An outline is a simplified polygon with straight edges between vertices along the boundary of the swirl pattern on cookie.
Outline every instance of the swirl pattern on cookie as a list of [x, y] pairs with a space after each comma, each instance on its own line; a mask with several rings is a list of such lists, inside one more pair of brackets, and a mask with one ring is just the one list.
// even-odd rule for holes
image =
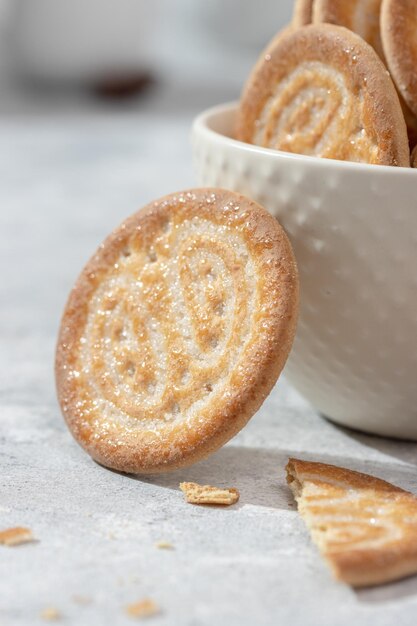
[[309, 25], [275, 38], [255, 67], [243, 92], [237, 122], [237, 139], [262, 146], [300, 154], [367, 163], [409, 166], [409, 153], [406, 127], [397, 94], [384, 66], [373, 49], [358, 36], [345, 28], [327, 24]]
[[295, 0], [294, 7], [292, 23], [293, 27], [299, 27], [308, 24], [312, 22], [313, 9], [313, 5], [316, 0]]
[[413, 0], [383, 0], [381, 10], [381, 32], [383, 48], [389, 69], [399, 91], [412, 112], [417, 116], [417, 3]]
[[151, 472], [164, 471], [192, 463], [220, 446], [240, 429], [257, 409], [275, 382], [287, 357], [295, 331], [298, 285], [296, 267], [289, 242], [277, 222], [260, 206], [237, 194], [220, 190], [195, 190], [169, 196], [148, 206], [128, 220], [107, 239], [86, 267], [75, 285], [64, 314], [58, 343], [56, 371], [59, 397], [64, 415], [75, 437], [95, 459], [105, 465], [127, 472]]

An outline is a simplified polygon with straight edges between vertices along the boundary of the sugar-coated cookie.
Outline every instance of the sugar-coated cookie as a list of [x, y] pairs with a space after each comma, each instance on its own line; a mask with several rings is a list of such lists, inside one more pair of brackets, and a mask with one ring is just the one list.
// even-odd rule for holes
[[316, 0], [295, 0], [294, 5], [292, 24], [295, 27], [299, 27], [308, 24], [312, 23], [313, 5]]
[[[346, 0], [315, 0], [313, 14], [313, 23], [320, 23], [326, 22], [347, 27], [358, 34], [373, 47], [385, 64], [387, 63], [384, 55], [380, 27], [381, 0], [351, 0], [347, 3]], [[408, 131], [409, 142], [412, 147], [417, 143], [417, 119], [404, 100], [399, 92], [400, 101]]]
[[417, 2], [413, 0], [383, 0], [381, 10], [381, 32], [383, 48], [389, 69], [399, 91], [412, 112], [417, 116]]
[[313, 540], [328, 563], [337, 579], [357, 587], [380, 584], [417, 573], [417, 498], [410, 493], [372, 476], [327, 464], [290, 459], [287, 468], [287, 480], [297, 501], [299, 511], [310, 531]]
[[104, 241], [78, 278], [66, 305], [59, 334], [56, 359], [56, 375], [59, 400], [67, 423], [75, 438], [95, 460], [106, 466], [129, 473], [148, 473], [161, 472], [188, 465], [208, 455], [237, 433], [260, 406], [276, 381], [289, 353], [295, 330], [298, 307], [298, 281], [296, 265], [289, 241], [276, 220], [255, 202], [233, 192], [215, 189], [198, 189], [171, 195], [150, 204], [129, 218]]
[[412, 151], [411, 154], [411, 167], [416, 168], [417, 166], [417, 144]]
[[236, 138], [242, 141], [289, 152], [335, 159], [387, 165], [409, 166], [409, 151], [406, 126], [396, 90], [383, 64], [371, 46], [346, 28], [327, 24], [305, 26], [296, 30], [287, 31], [275, 39], [264, 52], [251, 74], [243, 92], [237, 118]]
[[381, 0], [314, 0], [313, 23], [321, 23], [325, 22], [346, 27], [359, 35], [372, 46], [382, 59], [383, 57], [382, 46], [380, 32], [380, 12]]

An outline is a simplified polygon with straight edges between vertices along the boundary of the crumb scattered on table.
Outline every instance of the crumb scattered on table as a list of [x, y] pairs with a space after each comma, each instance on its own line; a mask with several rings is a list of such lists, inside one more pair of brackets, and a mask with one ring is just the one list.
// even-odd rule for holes
[[29, 528], [21, 527], [13, 527], [15, 528], [10, 528], [0, 531], [0, 544], [8, 546], [14, 546], [29, 542], [34, 541], [34, 537], [32, 532]]
[[174, 548], [173, 544], [167, 541], [161, 540], [162, 541], [158, 541], [155, 545], [156, 548], [161, 549], [169, 550], [173, 550]]
[[126, 609], [127, 614], [131, 617], [138, 618], [144, 618], [153, 616], [160, 613], [160, 609], [152, 599], [146, 598], [145, 599], [127, 606]]
[[219, 488], [207, 485], [200, 485], [196, 483], [188, 482], [180, 482], [180, 488], [183, 492], [188, 503], [197, 504], [207, 504], [226, 505], [226, 506], [234, 504], [239, 500], [240, 495], [238, 490], [234, 488]]
[[77, 595], [73, 595], [72, 598], [73, 602], [82, 606], [84, 606], [88, 605], [92, 603], [92, 599], [91, 598], [87, 596]]
[[61, 615], [59, 611], [54, 607], [48, 607], [43, 610], [41, 614], [41, 618], [45, 620], [56, 620], [60, 619]]

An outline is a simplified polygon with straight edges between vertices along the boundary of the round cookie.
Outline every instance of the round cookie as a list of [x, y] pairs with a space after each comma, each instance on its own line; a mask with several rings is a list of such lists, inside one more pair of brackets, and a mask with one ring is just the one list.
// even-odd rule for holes
[[312, 22], [313, 9], [313, 5], [316, 0], [295, 0], [293, 14], [292, 25], [295, 27], [299, 27], [308, 24]]
[[400, 92], [397, 90], [407, 128], [410, 150], [417, 144], [417, 118], [408, 106], [404, 100]]
[[295, 331], [298, 308], [298, 274], [290, 243], [276, 220], [255, 202], [233, 192], [215, 189], [202, 189], [174, 194], [151, 203], [128, 219], [105, 240], [83, 270], [71, 293], [63, 315], [57, 346], [56, 373], [58, 396], [64, 416], [74, 437], [95, 460], [104, 465], [127, 473], [156, 473], [187, 466], [213, 452], [239, 431], [259, 407], [274, 385], [289, 354]]
[[383, 54], [380, 31], [380, 12], [381, 0], [315, 0], [313, 12], [313, 23], [321, 23], [325, 22], [346, 27], [359, 35], [372, 46], [383, 60]]
[[399, 91], [412, 112], [417, 116], [417, 3], [413, 0], [383, 0], [381, 10], [381, 32], [383, 48], [390, 72]]
[[244, 89], [237, 117], [236, 138], [242, 141], [289, 152], [335, 159], [387, 165], [409, 166], [409, 151], [406, 126], [395, 88], [383, 64], [371, 46], [346, 28], [327, 24], [305, 26], [274, 39], [256, 65]]

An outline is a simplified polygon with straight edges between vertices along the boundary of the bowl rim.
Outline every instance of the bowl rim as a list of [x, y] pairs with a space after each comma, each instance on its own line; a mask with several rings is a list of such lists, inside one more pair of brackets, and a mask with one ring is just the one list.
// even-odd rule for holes
[[284, 160], [307, 164], [316, 167], [334, 169], [343, 169], [381, 176], [401, 176], [405, 177], [414, 176], [417, 184], [417, 174], [412, 167], [389, 166], [338, 160], [298, 154], [281, 151], [250, 144], [240, 141], [213, 129], [213, 122], [223, 115], [228, 115], [236, 113], [238, 106], [238, 101], [232, 101], [211, 107], [203, 111], [194, 118], [192, 129], [193, 136], [202, 135], [210, 140], [223, 143], [233, 148], [274, 160], [278, 162]]

